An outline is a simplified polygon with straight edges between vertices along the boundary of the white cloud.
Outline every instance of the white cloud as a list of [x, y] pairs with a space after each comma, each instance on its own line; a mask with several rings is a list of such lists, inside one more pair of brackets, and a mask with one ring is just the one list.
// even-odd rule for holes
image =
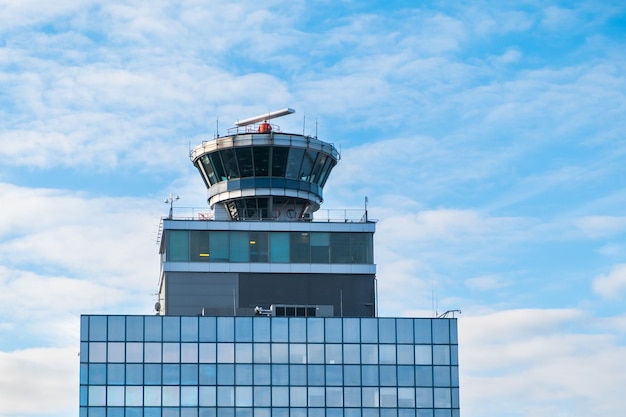
[[593, 238], [604, 238], [622, 234], [622, 233], [626, 232], [626, 216], [602, 216], [597, 215], [593, 216], [585, 216], [577, 220], [577, 226], [587, 235]]
[[78, 391], [77, 386], [79, 366], [78, 347], [71, 348], [40, 348], [20, 350], [9, 352], [0, 352], [0, 391], [3, 399], [0, 403], [0, 413], [3, 417], [38, 416], [59, 417], [71, 415], [76, 415], [78, 407]]
[[595, 293], [607, 299], [621, 299], [623, 294], [626, 293], [626, 264], [619, 264], [614, 266], [608, 274], [597, 276], [593, 281], [592, 286]]
[[486, 276], [481, 276], [469, 278], [465, 280], [465, 285], [471, 289], [475, 289], [483, 291], [487, 291], [502, 288], [510, 285], [510, 282], [504, 281], [501, 277], [493, 275], [484, 275]]
[[[606, 415], [619, 408], [622, 400], [620, 390], [626, 382], [626, 366], [621, 358], [626, 354], [626, 346], [618, 344], [611, 329], [606, 329], [607, 333], [595, 333], [600, 320], [588, 316], [582, 311], [567, 309], [563, 310], [526, 310], [504, 311], [474, 317], [464, 314], [459, 320], [459, 344], [461, 383], [461, 402], [464, 415], [469, 416], [495, 415], [511, 417], [557, 415]], [[489, 387], [487, 396], [484, 387]]]

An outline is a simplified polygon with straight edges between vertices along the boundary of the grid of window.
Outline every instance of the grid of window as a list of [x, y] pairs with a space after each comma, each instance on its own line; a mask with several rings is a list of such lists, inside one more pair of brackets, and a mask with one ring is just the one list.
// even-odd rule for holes
[[81, 417], [107, 416], [250, 417], [457, 417], [459, 413], [457, 342], [456, 319], [222, 317], [133, 316], [81, 316], [80, 395]]
[[166, 235], [166, 257], [168, 261], [195, 262], [229, 262], [234, 263], [243, 262], [274, 263], [373, 264], [373, 233], [359, 232], [278, 232], [256, 231], [213, 231], [167, 230]]

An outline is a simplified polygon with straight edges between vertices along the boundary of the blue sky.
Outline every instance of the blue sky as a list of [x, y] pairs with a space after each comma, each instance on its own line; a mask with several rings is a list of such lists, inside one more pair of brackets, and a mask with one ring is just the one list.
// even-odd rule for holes
[[180, 194], [179, 207], [206, 207], [206, 190], [188, 158], [189, 148], [233, 126], [237, 120], [284, 107], [296, 108], [297, 114], [277, 120], [283, 130], [315, 134], [341, 149], [342, 159], [326, 185], [324, 209], [360, 208], [367, 195], [371, 217], [378, 219], [376, 242], [380, 316], [430, 316], [451, 309], [460, 309], [461, 406], [464, 417], [505, 417], [617, 415], [623, 413], [626, 372], [626, 57], [626, 7], [619, 1], [270, 1], [196, 1], [0, 0], [0, 303], [0, 417], [77, 416], [78, 320], [81, 313], [152, 314], [159, 271], [156, 237], [160, 217], [168, 213], [163, 200], [169, 193]]

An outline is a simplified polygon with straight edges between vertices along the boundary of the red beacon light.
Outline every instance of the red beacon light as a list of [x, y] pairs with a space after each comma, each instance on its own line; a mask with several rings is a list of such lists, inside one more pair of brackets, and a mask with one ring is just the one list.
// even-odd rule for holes
[[272, 131], [272, 126], [266, 121], [265, 121], [259, 125], [258, 130], [259, 133], [268, 133]]

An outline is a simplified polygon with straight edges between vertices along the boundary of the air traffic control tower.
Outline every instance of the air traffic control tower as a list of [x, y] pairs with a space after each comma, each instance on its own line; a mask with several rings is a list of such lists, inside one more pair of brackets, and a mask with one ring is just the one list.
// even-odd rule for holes
[[171, 205], [160, 235], [161, 272], [157, 315], [89, 314], [81, 316], [80, 345], [80, 417], [460, 417], [457, 322], [456, 318], [410, 318], [376, 317], [373, 248], [374, 223], [363, 213], [321, 210], [323, 185], [340, 158], [333, 145], [305, 135], [284, 133], [271, 120], [294, 112], [288, 109], [239, 122], [228, 135], [207, 141], [193, 149], [190, 156], [208, 188], [210, 210], [196, 212]]
[[157, 309], [160, 315], [229, 315], [233, 316], [268, 315], [277, 316], [376, 317], [376, 267], [373, 260], [373, 237], [376, 224], [367, 218], [366, 211], [331, 211], [319, 210], [323, 200], [323, 188], [332, 170], [340, 159], [337, 149], [331, 144], [307, 135], [282, 132], [275, 119], [295, 112], [291, 109], [285, 109], [240, 121], [226, 134], [204, 142], [191, 151], [191, 159], [207, 187], [210, 212], [178, 214], [174, 209], [164, 221], [160, 242], [161, 272]]

